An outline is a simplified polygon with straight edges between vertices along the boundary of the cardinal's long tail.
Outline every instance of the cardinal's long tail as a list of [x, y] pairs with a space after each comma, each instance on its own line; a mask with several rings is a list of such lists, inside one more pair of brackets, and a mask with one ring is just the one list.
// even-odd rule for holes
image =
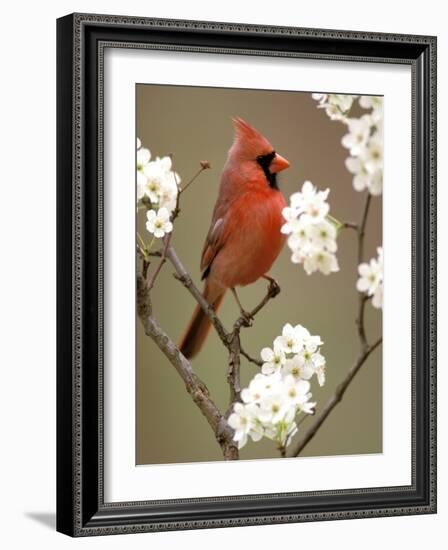
[[[201, 349], [206, 339], [211, 327], [211, 322], [200, 306], [197, 304], [189, 324], [179, 345], [179, 349], [187, 359], [193, 358]], [[225, 293], [225, 289], [210, 280], [206, 280], [203, 295], [216, 312], [217, 311], [223, 299]]]

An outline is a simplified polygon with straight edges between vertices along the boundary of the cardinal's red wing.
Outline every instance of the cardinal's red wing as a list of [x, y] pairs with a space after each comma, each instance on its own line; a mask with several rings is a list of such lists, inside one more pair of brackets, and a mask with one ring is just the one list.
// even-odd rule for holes
[[211, 226], [205, 241], [202, 253], [201, 260], [202, 279], [205, 279], [208, 275], [212, 263], [217, 254], [224, 244], [225, 240], [225, 218], [218, 218]]

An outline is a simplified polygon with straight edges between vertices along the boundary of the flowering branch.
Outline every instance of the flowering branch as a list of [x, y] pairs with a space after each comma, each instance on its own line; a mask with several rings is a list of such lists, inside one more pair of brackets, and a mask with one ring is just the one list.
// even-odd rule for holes
[[[339, 385], [330, 399], [312, 424], [292, 449], [290, 455], [291, 457], [298, 456], [306, 446], [314, 437], [331, 412], [342, 399], [347, 389], [355, 376], [370, 355], [382, 342], [382, 338], [380, 338], [371, 346], [369, 346], [366, 335], [364, 320], [364, 316], [365, 304], [369, 297], [364, 294], [359, 294], [359, 301], [358, 314], [356, 321], [361, 348], [360, 354], [342, 382]], [[362, 264], [364, 257], [364, 244], [365, 232], [372, 195], [367, 192], [366, 199], [360, 223], [357, 225], [358, 243], [358, 265]]]

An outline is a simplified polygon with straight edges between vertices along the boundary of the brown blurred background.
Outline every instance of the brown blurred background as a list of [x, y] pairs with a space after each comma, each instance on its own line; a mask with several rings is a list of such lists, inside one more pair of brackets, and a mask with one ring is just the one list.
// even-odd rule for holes
[[[137, 85], [136, 96], [137, 135], [154, 157], [174, 153], [175, 168], [185, 184], [198, 169], [200, 160], [208, 160], [213, 167], [201, 175], [182, 197], [182, 212], [175, 225], [173, 243], [182, 261], [197, 285], [201, 287], [199, 265], [203, 242], [209, 226], [222, 168], [233, 137], [232, 116], [241, 116], [267, 137], [279, 153], [290, 161], [291, 167], [279, 176], [280, 187], [286, 199], [308, 179], [320, 189], [330, 188], [330, 213], [341, 221], [358, 221], [365, 195], [354, 191], [344, 161], [348, 153], [340, 144], [345, 128], [342, 123], [330, 120], [308, 93], [150, 85]], [[355, 283], [357, 278], [356, 237], [352, 230], [341, 231], [338, 241], [339, 272], [325, 277], [319, 273], [307, 276], [302, 266], [291, 264], [289, 248], [285, 247], [270, 274], [279, 281], [282, 291], [257, 317], [253, 327], [242, 331], [243, 346], [255, 357], [264, 346], [270, 346], [286, 322], [303, 325], [325, 342], [321, 351], [327, 360], [327, 383], [321, 389], [313, 377], [312, 390], [318, 411], [324, 405], [353, 362], [359, 348], [355, 323], [358, 299]], [[136, 447], [137, 464], [222, 460], [220, 450], [206, 421], [192, 401], [178, 375], [159, 350], [144, 333], [137, 318]], [[382, 452], [382, 364], [381, 350], [372, 354], [351, 385], [344, 397], [301, 456], [373, 453]], [[193, 298], [172, 275], [172, 268], [166, 264], [153, 292], [154, 312], [162, 327], [178, 342], [195, 306]], [[223, 410], [227, 409], [229, 396], [226, 380], [227, 354], [220, 341], [212, 330], [203, 350], [193, 362], [193, 367], [207, 385], [217, 405]], [[382, 243], [382, 197], [374, 198], [367, 227], [365, 251], [366, 258], [376, 256], [376, 247]], [[242, 459], [279, 457], [274, 443], [268, 440], [249, 442], [240, 453]], [[266, 287], [263, 281], [239, 290], [239, 294], [246, 309], [254, 307], [264, 295]], [[381, 333], [381, 312], [366, 304], [366, 328], [371, 341]], [[238, 315], [236, 304], [229, 292], [220, 311], [221, 320], [229, 328]], [[258, 368], [242, 359], [242, 388], [253, 377]], [[144, 235], [144, 214], [139, 214], [138, 230]], [[306, 419], [303, 429], [313, 420]]]

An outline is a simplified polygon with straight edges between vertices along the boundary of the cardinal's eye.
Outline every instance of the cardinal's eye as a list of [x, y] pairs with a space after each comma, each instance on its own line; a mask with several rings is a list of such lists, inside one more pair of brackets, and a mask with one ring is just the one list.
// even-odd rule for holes
[[272, 152], [262, 155], [257, 156], [256, 160], [258, 164], [259, 164], [263, 167], [269, 167], [270, 164], [274, 158], [277, 152], [273, 151]]

